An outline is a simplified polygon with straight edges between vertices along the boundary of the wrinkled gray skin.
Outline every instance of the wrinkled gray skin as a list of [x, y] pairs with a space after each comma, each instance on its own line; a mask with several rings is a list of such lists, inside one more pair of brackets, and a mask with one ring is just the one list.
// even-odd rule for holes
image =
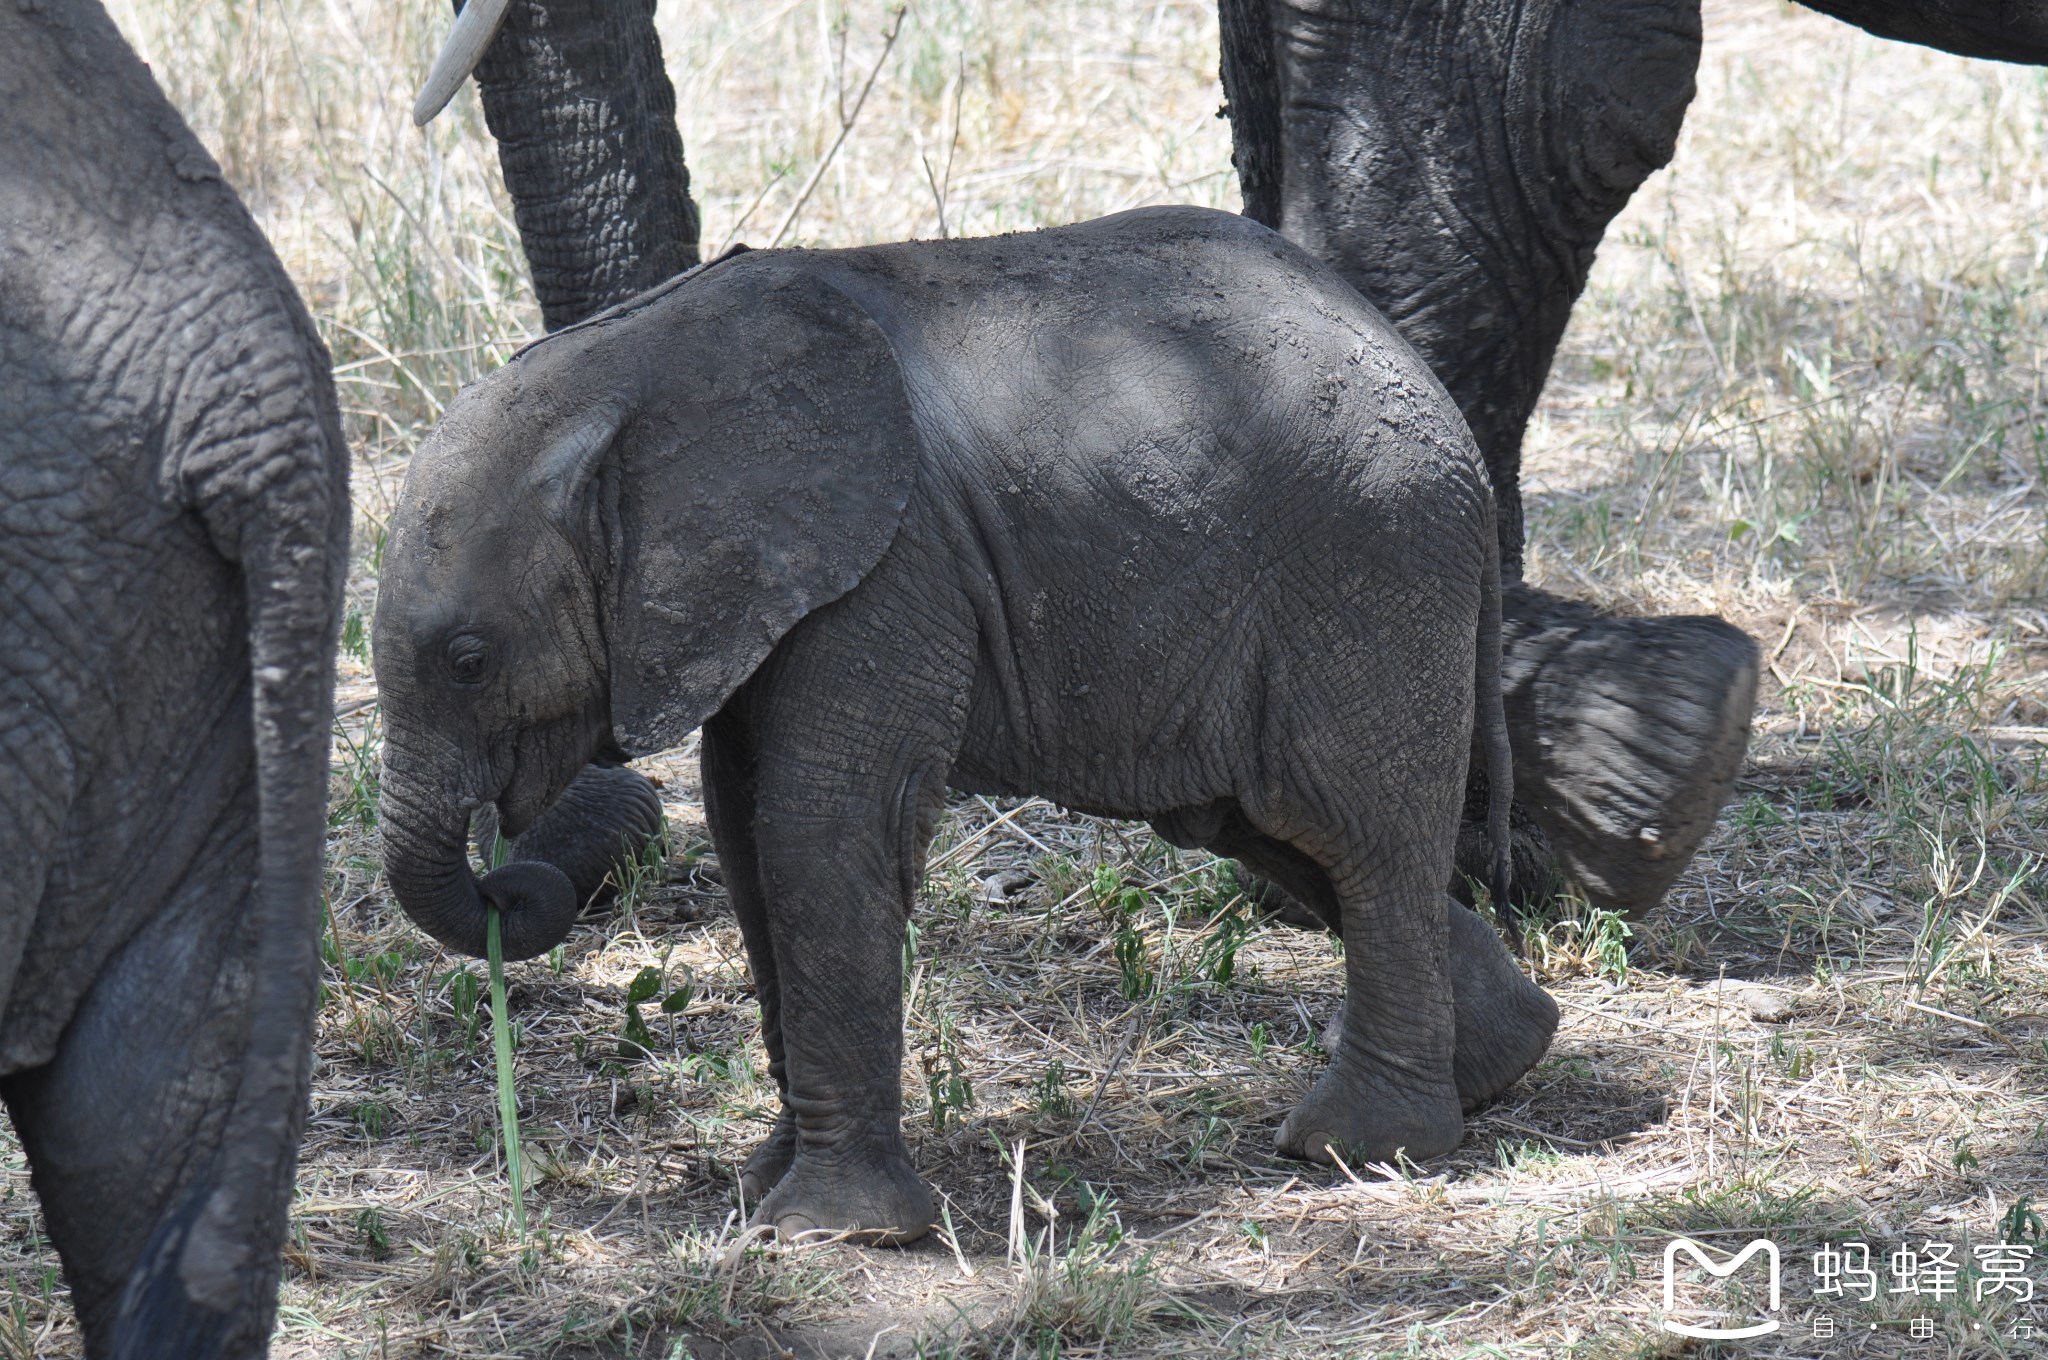
[[1323, 1077], [1278, 1135], [1289, 1154], [1434, 1157], [1459, 1143], [1462, 1105], [1497, 1094], [1544, 1052], [1558, 1014], [1482, 922], [1445, 895], [1468, 762], [1509, 774], [1498, 692], [1497, 558], [1486, 474], [1454, 408], [1409, 348], [1334, 273], [1243, 217], [1177, 207], [996, 240], [741, 254], [540, 343], [464, 394], [413, 463], [387, 546], [375, 635], [385, 732], [386, 872], [401, 906], [446, 945], [475, 952], [488, 897], [529, 954], [556, 943], [573, 919], [575, 899], [549, 865], [518, 861], [475, 883], [463, 845], [471, 810], [492, 801], [509, 831], [524, 831], [598, 751], [654, 752], [702, 724], [705, 808], [749, 956], [784, 1117], [744, 1173], [761, 1218], [788, 1235], [819, 1227], [908, 1241], [929, 1227], [933, 1202], [910, 1165], [900, 1131], [902, 935], [945, 790], [1044, 796], [1098, 814], [1149, 819], [1171, 842], [1229, 853], [1329, 910], [1347, 942], [1345, 1035]]
[[0, 1089], [25, 1150], [91, 1357], [248, 1357], [265, 1351], [308, 1075], [316, 974], [332, 651], [346, 562], [347, 469], [324, 350], [276, 258], [212, 162], [92, 0], [43, 0], [0, 9], [0, 642]]
[[[1519, 583], [1524, 542], [1519, 470], [1523, 433], [1604, 229], [1642, 181], [1669, 159], [1693, 85], [1700, 31], [1699, 0], [1343, 0], [1306, 7], [1281, 0], [1219, 0], [1223, 79], [1247, 212], [1339, 269], [1414, 344], [1461, 407], [1486, 459], [1500, 515], [1517, 793], [1514, 898], [1531, 904], [1546, 895], [1554, 859], [1601, 905], [1634, 914], [1656, 903], [1705, 837], [1740, 768], [1758, 672], [1755, 643], [1719, 619], [1615, 619]], [[477, 75], [548, 327], [560, 328], [658, 283], [697, 258], [697, 221], [649, 0], [515, 0]], [[1882, 36], [2010, 62], [2048, 62], [2048, 7], [2014, 0], [1810, 0], [1813, 7]], [[1459, 845], [1461, 872], [1486, 879], [1485, 780], [1474, 777]]]

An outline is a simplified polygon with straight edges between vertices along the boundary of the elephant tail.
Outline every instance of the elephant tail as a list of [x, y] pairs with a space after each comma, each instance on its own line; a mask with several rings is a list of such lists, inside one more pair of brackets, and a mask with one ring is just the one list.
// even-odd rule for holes
[[319, 345], [306, 322], [307, 359], [276, 379], [302, 388], [303, 409], [199, 486], [192, 497], [220, 552], [239, 564], [245, 605], [257, 861], [241, 925], [247, 940], [246, 1034], [232, 1099], [215, 1150], [160, 1221], [125, 1284], [108, 1353], [118, 1360], [260, 1354], [270, 1328], [290, 1191], [305, 1114], [319, 982], [322, 877], [336, 645], [348, 557], [347, 457]]
[[1476, 731], [1484, 753], [1488, 792], [1487, 826], [1492, 852], [1491, 896], [1496, 913], [1505, 909], [1509, 897], [1512, 849], [1508, 824], [1513, 796], [1513, 765], [1506, 718], [1502, 674], [1502, 589], [1501, 556], [1493, 498], [1489, 492], [1486, 497], [1485, 560], [1476, 653], [1475, 716]]

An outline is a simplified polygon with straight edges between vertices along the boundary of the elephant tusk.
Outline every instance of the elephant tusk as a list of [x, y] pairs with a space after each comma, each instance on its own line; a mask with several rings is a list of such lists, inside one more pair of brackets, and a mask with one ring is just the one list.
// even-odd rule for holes
[[468, 0], [460, 11], [413, 106], [412, 116], [415, 126], [423, 127], [441, 111], [480, 61], [500, 28], [508, 10], [509, 0]]

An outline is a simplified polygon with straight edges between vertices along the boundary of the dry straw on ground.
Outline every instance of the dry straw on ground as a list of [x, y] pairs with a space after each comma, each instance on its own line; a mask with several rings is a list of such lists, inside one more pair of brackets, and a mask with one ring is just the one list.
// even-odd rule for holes
[[[438, 953], [392, 907], [375, 867], [376, 714], [363, 639], [384, 520], [410, 451], [452, 393], [534, 330], [535, 316], [473, 95], [424, 135], [404, 119], [446, 8], [349, 0], [122, 0], [116, 14], [278, 243], [332, 344], [358, 458], [358, 531], [336, 761], [327, 982], [316, 1086], [275, 1348], [280, 1356], [1177, 1355], [1659, 1356], [1685, 1347], [1655, 1330], [1661, 1247], [1678, 1231], [1729, 1244], [1766, 1231], [1786, 1245], [1786, 1329], [1742, 1354], [2019, 1354], [2012, 1294], [1836, 1307], [1844, 1341], [1812, 1339], [1810, 1254], [1823, 1238], [1983, 1244], [2043, 1193], [2048, 1100], [2048, 918], [2042, 907], [2042, 583], [2048, 321], [2048, 86], [2042, 75], [1887, 45], [1773, 0], [1710, 0], [1700, 93], [1678, 156], [1611, 232], [1530, 439], [1535, 577], [1629, 610], [1718, 610], [1754, 631], [1771, 659], [1752, 762], [1720, 829], [1654, 920], [1627, 932], [1567, 901], [1558, 924], [1509, 925], [1566, 1014], [1554, 1051], [1439, 1164], [1326, 1172], [1274, 1159], [1273, 1129], [1318, 1069], [1317, 1030], [1340, 996], [1340, 963], [1325, 939], [1248, 922], [1220, 865], [1043, 805], [959, 804], [940, 836], [908, 966], [907, 1120], [916, 1159], [946, 1200], [948, 1231], [912, 1251], [769, 1247], [740, 1233], [734, 1171], [772, 1109], [740, 949], [702, 832], [689, 751], [658, 762], [674, 832], [667, 859], [558, 957], [511, 968], [538, 1236], [514, 1240], [498, 1167], [481, 966]], [[886, 9], [794, 0], [756, 8], [687, 0], [660, 11], [708, 241], [836, 243], [1041, 226], [1153, 201], [1236, 205], [1205, 3], [914, 1], [867, 104], [824, 173], [817, 167], [880, 49]], [[76, 1337], [10, 1141], [0, 1354], [71, 1354]], [[651, 968], [644, 1049], [621, 1049], [630, 984]]]

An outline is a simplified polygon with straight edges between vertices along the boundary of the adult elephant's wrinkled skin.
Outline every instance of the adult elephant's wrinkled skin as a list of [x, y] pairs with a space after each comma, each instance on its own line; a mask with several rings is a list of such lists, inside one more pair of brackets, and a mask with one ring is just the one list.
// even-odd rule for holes
[[315, 994], [333, 649], [346, 564], [347, 469], [325, 352], [277, 259], [213, 164], [94, 0], [40, 0], [0, 11], [0, 639], [0, 1080], [91, 1357], [253, 1357], [266, 1351], [308, 1074]]
[[1323, 1077], [1278, 1134], [1293, 1156], [1434, 1157], [1459, 1143], [1463, 1106], [1499, 1093], [1542, 1055], [1558, 1015], [1484, 922], [1446, 895], [1468, 764], [1489, 770], [1492, 827], [1504, 840], [1511, 776], [1500, 689], [1498, 550], [1486, 472], [1455, 408], [1413, 352], [1339, 277], [1276, 235], [1238, 216], [1179, 207], [990, 240], [739, 254], [538, 343], [465, 393], [412, 463], [387, 547], [374, 640], [385, 720], [386, 870], [401, 907], [450, 947], [480, 950], [488, 902], [529, 954], [561, 940], [577, 904], [559, 864], [519, 858], [476, 880], [464, 832], [483, 803], [515, 834], [546, 823], [595, 755], [659, 751], [701, 723], [706, 814], [746, 945], [784, 1114], [744, 1172], [750, 1201], [784, 1234], [840, 1229], [898, 1242], [924, 1233], [933, 1211], [900, 1135], [903, 932], [946, 790], [1042, 796], [1097, 814], [1149, 819], [1168, 840], [1236, 856], [1327, 916], [1347, 945], [1343, 1036]]

